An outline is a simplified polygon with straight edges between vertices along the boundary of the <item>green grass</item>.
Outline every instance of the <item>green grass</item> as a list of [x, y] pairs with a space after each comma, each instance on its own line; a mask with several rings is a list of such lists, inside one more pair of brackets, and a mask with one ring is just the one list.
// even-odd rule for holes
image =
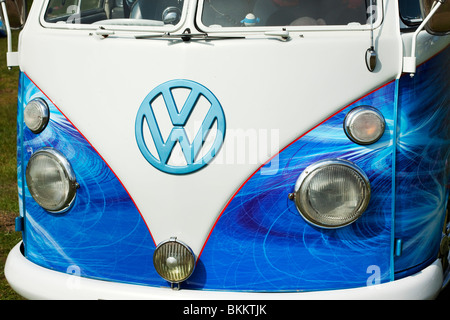
[[[16, 128], [17, 94], [19, 69], [16, 67], [9, 71], [6, 66], [6, 38], [0, 38], [0, 300], [10, 300], [21, 299], [21, 297], [11, 289], [4, 276], [4, 267], [7, 255], [14, 245], [18, 243], [21, 239], [21, 232], [14, 232], [14, 219], [19, 214], [17, 188], [17, 179], [16, 172], [17, 168], [16, 157]], [[16, 48], [18, 32], [13, 32], [14, 41], [12, 45]]]

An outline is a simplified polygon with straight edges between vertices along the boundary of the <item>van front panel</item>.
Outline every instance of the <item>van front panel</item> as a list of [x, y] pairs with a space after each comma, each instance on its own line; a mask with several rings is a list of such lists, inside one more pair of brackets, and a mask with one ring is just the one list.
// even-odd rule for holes
[[[315, 1], [260, 0], [254, 15], [246, 14], [240, 20], [223, 12], [244, 10], [252, 1], [238, 8], [223, 1], [171, 1], [160, 22], [161, 2], [148, 18], [121, 19], [128, 9], [145, 15], [146, 5], [113, 5], [113, 1], [101, 1], [87, 11], [51, 0], [36, 0], [20, 39], [20, 79], [18, 111], [18, 181], [26, 258], [42, 267], [88, 278], [157, 287], [171, 287], [154, 269], [154, 252], [159, 245], [175, 237], [190, 248], [196, 260], [193, 275], [181, 284], [182, 289], [258, 292], [291, 292], [343, 289], [382, 284], [413, 273], [415, 267], [429, 265], [437, 255], [446, 207], [449, 151], [448, 120], [448, 82], [440, 71], [448, 69], [448, 49], [435, 56], [420, 55], [423, 61], [433, 58], [418, 68], [419, 77], [401, 76], [403, 51], [397, 4], [391, 1], [341, 1], [348, 15], [336, 25], [326, 25], [340, 13], [330, 10], [335, 0], [319, 8], [329, 11], [325, 19], [296, 19], [294, 24], [281, 28], [283, 21]], [[351, 163], [370, 184], [370, 200], [361, 217], [340, 228], [324, 227], [310, 222], [299, 212], [296, 191], [302, 176], [313, 166], [324, 161]], [[30, 191], [27, 170], [34, 154], [47, 148], [58, 151], [69, 163], [76, 178], [76, 196], [64, 212], [52, 212], [41, 207]], [[344, 124], [350, 113], [358, 107], [369, 108], [382, 115], [385, 128], [378, 140], [370, 144], [353, 142]], [[33, 133], [24, 122], [24, 109], [37, 97], [45, 101], [50, 110], [49, 123], [42, 132]], [[434, 54], [446, 48], [445, 40], [435, 42], [428, 39]], [[371, 72], [367, 57], [376, 48], [376, 67]], [[324, 202], [341, 197], [324, 190]], [[279, 15], [271, 11], [283, 6]], [[273, 17], [261, 14], [270, 11]]]

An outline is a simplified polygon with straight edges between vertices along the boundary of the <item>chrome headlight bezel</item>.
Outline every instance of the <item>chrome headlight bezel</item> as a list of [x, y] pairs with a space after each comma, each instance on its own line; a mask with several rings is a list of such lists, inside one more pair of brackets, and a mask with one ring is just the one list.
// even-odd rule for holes
[[[75, 174], [67, 158], [60, 152], [54, 148], [46, 147], [35, 152], [30, 158], [27, 165], [25, 175], [29, 192], [35, 201], [45, 210], [52, 213], [63, 213], [70, 209], [74, 202], [79, 185], [77, 183]], [[59, 183], [54, 179], [60, 179], [59, 185], [62, 187], [61, 194], [53, 199], [50, 199], [52, 195], [47, 193], [51, 183]], [[42, 166], [42, 161], [47, 161], [47, 165], [53, 165], [53, 167], [41, 168], [41, 170], [33, 168], [36, 166]], [[40, 159], [40, 157], [46, 157], [48, 160]]]
[[[153, 263], [156, 271], [162, 278], [171, 283], [180, 283], [188, 279], [192, 274], [194, 272], [196, 260], [195, 255], [191, 248], [186, 244], [175, 237], [173, 237], [168, 240], [161, 242], [156, 248], [153, 255]], [[181, 268], [179, 274], [172, 269], [177, 267]], [[185, 259], [188, 264], [181, 266]], [[180, 261], [181, 261], [178, 265], [174, 265]], [[170, 264], [174, 264], [171, 267]]]
[[[344, 120], [344, 130], [348, 138], [352, 141], [358, 144], [363, 145], [367, 145], [372, 144], [378, 141], [384, 134], [386, 125], [384, 116], [382, 115], [380, 111], [373, 107], [364, 105], [365, 106], [359, 106], [349, 111], [346, 116]], [[369, 134], [365, 131], [364, 133], [358, 132], [358, 127], [364, 126], [364, 122], [368, 123], [370, 121], [371, 128], [370, 129], [374, 132]]]
[[46, 127], [49, 121], [49, 108], [45, 100], [41, 98], [36, 98], [32, 100], [25, 106], [23, 114], [25, 124], [33, 133], [37, 134], [43, 131]]
[[[341, 159], [329, 159], [319, 161], [307, 167], [301, 174], [295, 184], [295, 203], [298, 211], [303, 218], [309, 223], [320, 228], [333, 229], [344, 227], [351, 224], [361, 217], [367, 208], [370, 201], [371, 193], [370, 183], [366, 174], [353, 162]], [[321, 170], [333, 167], [340, 169], [347, 170], [353, 174], [356, 180], [359, 180], [361, 188], [361, 198], [354, 210], [350, 214], [344, 215], [340, 218], [329, 218], [321, 217], [321, 213], [314, 209], [309, 194], [309, 189], [311, 182]], [[330, 180], [330, 184], [336, 183], [334, 180]]]

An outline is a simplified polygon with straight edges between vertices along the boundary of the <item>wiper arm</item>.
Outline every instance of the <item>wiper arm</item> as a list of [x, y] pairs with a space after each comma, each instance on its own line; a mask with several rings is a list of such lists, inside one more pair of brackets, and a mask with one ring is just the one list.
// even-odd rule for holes
[[198, 38], [203, 38], [207, 37], [207, 34], [205, 33], [192, 34], [189, 28], [187, 28], [180, 34], [175, 34], [167, 32], [157, 33], [158, 34], [153, 34], [135, 35], [136, 40], [137, 39], [141, 39], [160, 38], [180, 38], [184, 41], [188, 41], [192, 39], [193, 37]]
[[279, 30], [273, 31], [266, 31], [264, 34], [267, 36], [280, 37], [281, 39], [281, 40], [285, 41], [289, 40], [290, 36], [289, 32], [284, 28], [282, 30], [278, 31]]
[[191, 33], [190, 28], [186, 28], [182, 33], [172, 33], [166, 32], [158, 34], [135, 35], [135, 39], [139, 39], [162, 38], [179, 38], [184, 41], [187, 42], [193, 39], [205, 40], [209, 40], [232, 39], [239, 39], [246, 38], [243, 36], [233, 36], [223, 35], [211, 36], [206, 33], [201, 32], [199, 33]]
[[95, 34], [95, 35], [103, 37], [103, 38], [107, 38], [108, 36], [113, 35], [116, 33], [112, 30], [107, 29], [102, 26], [101, 26], [93, 32], [90, 32], [89, 35], [91, 36]]

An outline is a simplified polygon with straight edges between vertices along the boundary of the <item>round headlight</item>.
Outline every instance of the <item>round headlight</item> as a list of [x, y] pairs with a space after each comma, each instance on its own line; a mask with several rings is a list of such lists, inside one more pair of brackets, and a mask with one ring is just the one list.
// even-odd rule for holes
[[32, 132], [37, 134], [44, 130], [48, 123], [49, 119], [49, 109], [47, 104], [42, 98], [37, 98], [30, 101], [26, 106], [24, 110], [24, 121], [26, 125]]
[[295, 203], [300, 214], [309, 222], [314, 225], [325, 228], [337, 228], [345, 226], [353, 222], [359, 218], [367, 208], [370, 198], [370, 184], [367, 177], [361, 169], [351, 162], [337, 159], [320, 161], [306, 168], [297, 180], [295, 188]]
[[374, 143], [379, 140], [384, 133], [385, 129], [385, 120], [382, 114], [375, 108], [368, 106], [360, 106], [351, 110], [346, 116], [344, 123], [344, 129], [346, 134], [353, 142], [364, 145]]
[[32, 196], [37, 203], [46, 210], [55, 213], [62, 213], [69, 209], [75, 198], [78, 184], [71, 166], [67, 159], [57, 150], [50, 148], [43, 148], [33, 154], [28, 163], [26, 170], [26, 179], [28, 188]]
[[175, 238], [171, 238], [170, 240], [160, 243], [155, 250], [153, 257], [154, 266], [159, 275], [166, 280], [172, 283], [178, 283], [183, 281], [190, 277], [194, 270], [195, 264], [195, 259], [193, 251], [185, 244]]

